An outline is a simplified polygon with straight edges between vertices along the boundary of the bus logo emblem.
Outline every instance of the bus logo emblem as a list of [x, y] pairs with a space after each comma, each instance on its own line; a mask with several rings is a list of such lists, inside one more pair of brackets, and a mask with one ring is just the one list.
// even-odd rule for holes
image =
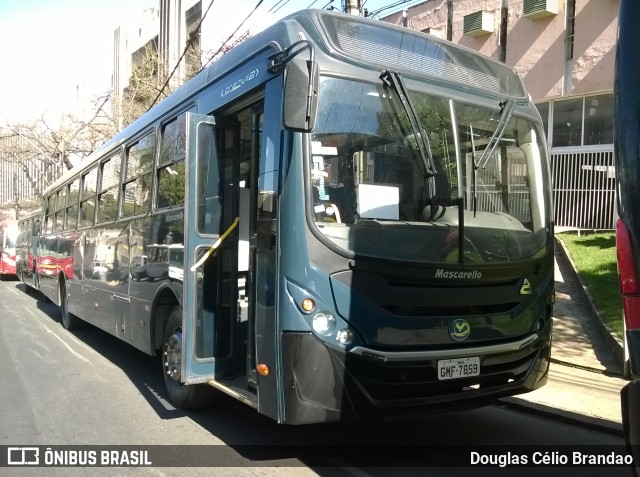
[[520, 294], [523, 295], [530, 295], [532, 292], [532, 290], [530, 282], [525, 278], [522, 285], [520, 289]]
[[462, 319], [455, 319], [451, 324], [449, 328], [449, 334], [452, 339], [456, 341], [462, 341], [468, 338], [471, 330], [470, 324], [466, 320]]

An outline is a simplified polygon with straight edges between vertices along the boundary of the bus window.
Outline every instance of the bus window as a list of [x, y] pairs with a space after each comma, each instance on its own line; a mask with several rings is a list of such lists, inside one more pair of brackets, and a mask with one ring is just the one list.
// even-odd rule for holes
[[64, 217], [66, 202], [66, 187], [64, 187], [59, 191], [57, 192], [55, 220], [54, 232], [58, 233], [62, 232], [64, 225]]
[[65, 225], [65, 230], [75, 230], [77, 226], [78, 207], [79, 195], [79, 179], [77, 179], [68, 185], [67, 195]]
[[43, 233], [48, 234], [52, 233], [54, 228], [54, 221], [55, 195], [52, 195], [45, 200], [45, 213]]
[[[198, 170], [197, 198], [198, 210], [198, 229], [201, 234], [220, 234], [222, 211], [222, 187], [221, 183], [224, 176], [224, 160], [198, 160], [197, 164]], [[199, 157], [216, 157], [216, 146], [213, 126], [205, 125], [199, 125], [199, 140], [197, 145]]]
[[158, 185], [156, 206], [159, 208], [169, 207], [184, 204], [185, 184], [185, 158], [186, 138], [185, 134], [186, 128], [186, 113], [183, 113], [174, 120], [164, 126], [161, 133], [159, 166], [157, 170], [157, 177]]
[[83, 175], [83, 180], [80, 208], [80, 227], [84, 227], [93, 225], [94, 219], [95, 201], [95, 197], [97, 181], [97, 168], [94, 167], [87, 173]]
[[118, 186], [120, 177], [121, 159], [118, 154], [104, 162], [101, 166], [101, 184], [98, 195], [98, 216], [97, 221], [98, 223], [114, 221], [117, 215], [118, 191]]
[[123, 186], [123, 196], [122, 217], [139, 215], [148, 211], [150, 201], [151, 183], [151, 171], [153, 162], [155, 146], [155, 136], [153, 132], [138, 141], [127, 149], [125, 176]]

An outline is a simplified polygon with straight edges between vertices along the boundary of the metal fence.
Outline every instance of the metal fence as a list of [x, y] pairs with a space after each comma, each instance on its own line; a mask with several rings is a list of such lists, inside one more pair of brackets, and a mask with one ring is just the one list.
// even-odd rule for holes
[[551, 163], [556, 227], [566, 227], [586, 229], [615, 229], [616, 211], [614, 156], [612, 144], [598, 148], [590, 148], [551, 150]]

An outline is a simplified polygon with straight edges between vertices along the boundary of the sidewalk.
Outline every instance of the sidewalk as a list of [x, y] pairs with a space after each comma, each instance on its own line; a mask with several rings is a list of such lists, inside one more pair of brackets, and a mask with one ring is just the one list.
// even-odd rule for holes
[[554, 416], [617, 433], [622, 433], [622, 423], [620, 407], [620, 390], [628, 381], [622, 378], [621, 343], [610, 335], [602, 325], [594, 309], [561, 245], [556, 242], [556, 268], [555, 272], [556, 302], [554, 309], [554, 325], [551, 363], [548, 384], [530, 393], [500, 400], [505, 404]]

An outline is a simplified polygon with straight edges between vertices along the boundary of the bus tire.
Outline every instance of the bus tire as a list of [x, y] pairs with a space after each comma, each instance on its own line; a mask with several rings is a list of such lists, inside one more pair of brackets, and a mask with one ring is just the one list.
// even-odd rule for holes
[[66, 282], [62, 279], [59, 286], [60, 294], [61, 318], [62, 324], [65, 329], [70, 330], [79, 328], [81, 321], [79, 318], [69, 312], [68, 305], [68, 295], [66, 292]]
[[182, 338], [182, 309], [179, 305], [172, 309], [164, 328], [162, 352], [162, 368], [165, 385], [169, 398], [174, 405], [180, 409], [186, 410], [204, 407], [210, 405], [215, 395], [215, 389], [205, 384], [184, 384], [181, 380], [181, 364], [183, 343]]

